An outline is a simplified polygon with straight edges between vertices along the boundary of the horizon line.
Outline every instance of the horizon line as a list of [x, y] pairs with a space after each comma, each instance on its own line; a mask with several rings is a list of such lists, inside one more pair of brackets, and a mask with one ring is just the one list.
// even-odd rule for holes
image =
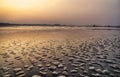
[[44, 25], [42, 26], [47, 25], [53, 26], [51, 25], [56, 26], [54, 25], [59, 26], [120, 26], [120, 25], [111, 25], [109, 24], [105, 25], [93, 24], [83, 24], [79, 25], [71, 24], [66, 24], [54, 23], [53, 24], [47, 23], [16, 23], [4, 22], [0, 22], [0, 25], [32, 25], [30, 26], [35, 25], [33, 26], [37, 25], [35, 26], [40, 25]]

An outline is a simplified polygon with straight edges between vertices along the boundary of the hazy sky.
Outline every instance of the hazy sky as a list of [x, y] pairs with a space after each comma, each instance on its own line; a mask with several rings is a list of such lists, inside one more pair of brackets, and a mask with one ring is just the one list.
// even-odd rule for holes
[[47, 23], [54, 24], [52, 23], [70, 24], [80, 25], [85, 24], [90, 24], [107, 25], [120, 25], [120, 0], [0, 0], [0, 22], [4, 22], [21, 23]]

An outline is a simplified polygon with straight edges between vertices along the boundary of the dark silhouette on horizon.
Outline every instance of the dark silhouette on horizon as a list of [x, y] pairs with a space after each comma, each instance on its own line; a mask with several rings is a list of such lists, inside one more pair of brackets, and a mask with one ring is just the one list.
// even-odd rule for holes
[[71, 27], [115, 27], [120, 28], [120, 25], [116, 26], [108, 25], [103, 26], [101, 25], [94, 25], [96, 24], [92, 25], [72, 25], [58, 24], [22, 24], [8, 23], [0, 23], [0, 27], [4, 27], [13, 26], [62, 26], [60, 27], [64, 26], [68, 27], [66, 26]]

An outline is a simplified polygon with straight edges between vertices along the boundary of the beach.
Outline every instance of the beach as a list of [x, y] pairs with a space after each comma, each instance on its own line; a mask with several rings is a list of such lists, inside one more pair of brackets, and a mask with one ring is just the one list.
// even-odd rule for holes
[[120, 30], [119, 28], [99, 27], [93, 27], [89, 28], [85, 27], [61, 27], [55, 26], [53, 27], [49, 26], [43, 27], [45, 26], [20, 26], [16, 27], [0, 27], [0, 77], [120, 77]]

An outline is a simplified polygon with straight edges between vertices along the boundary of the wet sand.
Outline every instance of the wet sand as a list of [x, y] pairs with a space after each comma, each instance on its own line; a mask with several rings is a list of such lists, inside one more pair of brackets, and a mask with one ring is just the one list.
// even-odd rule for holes
[[11, 27], [7, 28], [1, 28], [0, 31], [0, 77], [120, 77], [120, 30], [118, 29], [96, 29], [76, 28], [70, 28], [66, 27], [62, 28], [58, 27], [53, 28], [49, 27], [36, 27], [32, 28], [26, 27]]

